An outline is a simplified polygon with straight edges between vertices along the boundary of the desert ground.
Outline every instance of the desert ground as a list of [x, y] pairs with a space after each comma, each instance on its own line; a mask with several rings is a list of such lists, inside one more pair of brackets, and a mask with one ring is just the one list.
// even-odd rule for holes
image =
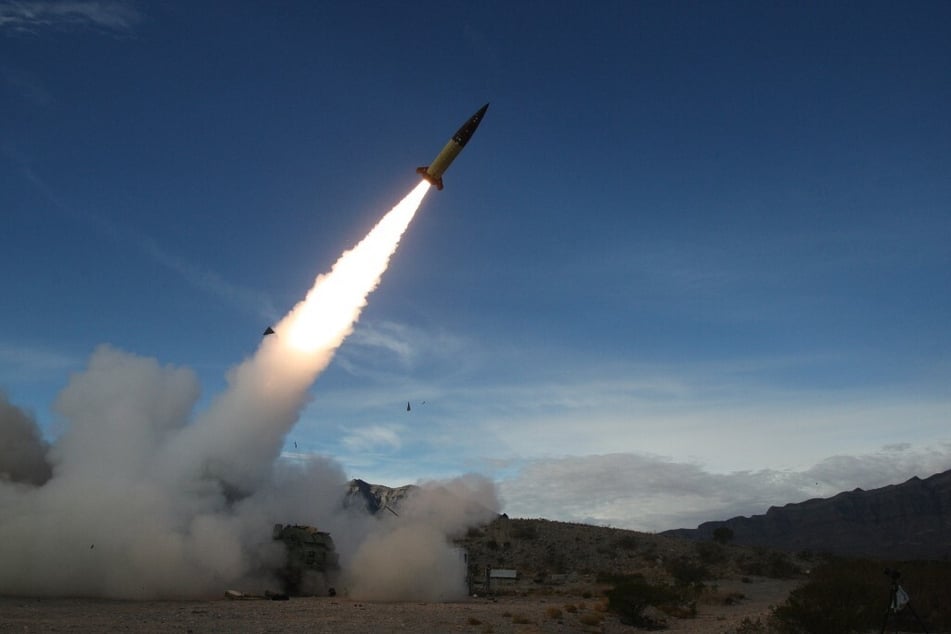
[[[588, 597], [568, 591], [553, 593], [504, 595], [491, 598], [473, 597], [451, 603], [383, 603], [359, 601], [340, 597], [293, 598], [287, 601], [214, 599], [202, 601], [110, 601], [106, 600], [0, 597], [0, 632], [163, 632], [175, 633], [274, 632], [331, 632], [343, 634], [399, 632], [470, 633], [592, 632], [611, 633], [638, 631], [620, 623], [615, 615], [605, 611], [603, 598], [587, 592]], [[718, 582], [708, 596], [700, 599], [696, 618], [668, 620], [668, 631], [686, 633], [732, 633], [746, 619], [766, 618], [771, 607], [781, 603], [800, 581], [749, 577], [746, 582], [735, 580]], [[731, 601], [721, 599], [739, 594], [744, 597]]]

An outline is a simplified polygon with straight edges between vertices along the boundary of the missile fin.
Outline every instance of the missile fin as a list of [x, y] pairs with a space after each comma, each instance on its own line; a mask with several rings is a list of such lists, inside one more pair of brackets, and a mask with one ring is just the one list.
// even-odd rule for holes
[[421, 166], [416, 169], [416, 172], [420, 174], [424, 179], [428, 181], [432, 184], [440, 191], [443, 189], [443, 182], [441, 177], [434, 177], [428, 172], [429, 166]]

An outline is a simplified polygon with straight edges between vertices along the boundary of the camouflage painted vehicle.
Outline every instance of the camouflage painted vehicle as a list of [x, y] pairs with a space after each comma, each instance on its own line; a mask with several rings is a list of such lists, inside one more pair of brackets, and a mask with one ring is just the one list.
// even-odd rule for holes
[[274, 540], [283, 542], [286, 548], [285, 566], [277, 572], [282, 585], [282, 591], [289, 596], [325, 596], [335, 593], [334, 588], [339, 572], [338, 558], [333, 541], [329, 533], [319, 531], [312, 526], [275, 524], [272, 535]]

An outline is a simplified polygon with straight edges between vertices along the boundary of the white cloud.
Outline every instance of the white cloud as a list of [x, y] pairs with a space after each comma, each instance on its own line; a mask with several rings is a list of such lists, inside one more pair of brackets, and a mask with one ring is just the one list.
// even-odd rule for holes
[[[461, 359], [466, 359], [471, 345], [462, 338], [440, 330], [426, 331], [417, 327], [392, 321], [366, 321], [360, 323], [339, 353], [336, 362], [350, 374], [384, 383], [392, 383], [395, 375], [405, 381], [408, 371], [425, 372], [429, 369], [451, 365], [458, 369]], [[426, 368], [420, 367], [421, 362], [425, 362]]]
[[[307, 432], [327, 439], [327, 421], [347, 420], [372, 431], [379, 422], [402, 420], [398, 446], [377, 433], [356, 432], [346, 445], [334, 438], [321, 446], [337, 448], [351, 475], [395, 486], [431, 476], [444, 477], [468, 471], [484, 472], [500, 482], [508, 513], [654, 530], [693, 526], [703, 521], [764, 512], [769, 507], [859, 487], [872, 488], [951, 468], [948, 426], [951, 403], [944, 384], [929, 375], [916, 384], [910, 380], [838, 382], [830, 386], [810, 377], [837, 373], [846, 352], [659, 364], [626, 362], [557, 347], [543, 348], [497, 342], [482, 347], [456, 336], [452, 354], [444, 356], [423, 347], [428, 338], [419, 329], [386, 324], [364, 339], [364, 373], [337, 389], [321, 388]], [[412, 350], [413, 363], [403, 369], [388, 350]], [[412, 414], [404, 412], [406, 398], [414, 400]], [[388, 335], [402, 343], [383, 343]], [[790, 375], [808, 378], [789, 382]]]
[[714, 473], [696, 463], [675, 461], [661, 456], [631, 453], [581, 456], [535, 460], [528, 463], [515, 475], [499, 482], [506, 513], [518, 517], [535, 517], [592, 523], [648, 531], [695, 526], [705, 521], [727, 519], [731, 517], [764, 513], [769, 507], [830, 495], [859, 487], [869, 489], [902, 482], [913, 476], [925, 477], [951, 468], [951, 442], [935, 448], [889, 447], [864, 455], [830, 457], [807, 469], [796, 471], [763, 470]]
[[6, 380], [15, 379], [21, 380], [48, 377], [59, 377], [64, 371], [80, 367], [80, 360], [65, 354], [42, 347], [34, 347], [0, 341], [0, 379]]
[[399, 450], [402, 445], [400, 434], [402, 427], [394, 425], [389, 426], [379, 425], [374, 425], [346, 431], [340, 442], [351, 451], [362, 452], [381, 449], [391, 450]]
[[132, 240], [137, 240], [142, 251], [159, 264], [176, 273], [191, 286], [218, 298], [233, 306], [242, 310], [251, 315], [258, 316], [271, 323], [277, 320], [279, 313], [268, 295], [259, 291], [231, 283], [215, 272], [202, 267], [181, 257], [172, 254], [159, 247], [151, 238], [133, 236]]
[[34, 31], [46, 28], [64, 28], [75, 27], [98, 28], [118, 32], [129, 31], [142, 21], [142, 15], [133, 3], [116, 0], [63, 0], [51, 1], [38, 0], [34, 1], [10, 1], [0, 4], [0, 27], [22, 31]]

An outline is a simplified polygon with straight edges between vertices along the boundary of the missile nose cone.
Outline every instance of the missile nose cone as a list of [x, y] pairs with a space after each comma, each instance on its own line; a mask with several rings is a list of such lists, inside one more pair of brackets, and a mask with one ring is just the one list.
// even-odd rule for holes
[[443, 189], [442, 175], [472, 136], [480, 123], [490, 104], [486, 103], [460, 127], [447, 144], [430, 165], [417, 168], [417, 173], [434, 185], [439, 190]]
[[470, 122], [474, 124], [473, 129], [478, 126], [485, 114], [489, 106], [489, 103], [487, 103], [483, 106], [471, 117]]
[[461, 127], [456, 133], [453, 138], [460, 146], [464, 146], [472, 136], [479, 125], [484, 115], [488, 108], [488, 103], [481, 108], [468, 120]]

